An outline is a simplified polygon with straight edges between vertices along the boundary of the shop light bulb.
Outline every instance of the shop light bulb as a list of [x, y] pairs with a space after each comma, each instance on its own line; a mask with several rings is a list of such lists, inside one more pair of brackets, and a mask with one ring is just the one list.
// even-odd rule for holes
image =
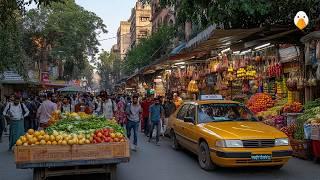
[[221, 53], [223, 53], [227, 52], [231, 50], [232, 49], [228, 48], [221, 51]]
[[252, 51], [250, 48], [249, 50], [243, 51], [241, 53], [242, 55], [248, 53]]
[[240, 54], [240, 51], [234, 51], [233, 54]]
[[180, 66], [181, 69], [184, 69], [186, 67], [184, 66]]
[[180, 63], [175, 63], [175, 65], [184, 65], [186, 63], [184, 62], [178, 62]]
[[266, 43], [266, 44], [261, 45], [254, 48], [256, 50], [269, 46], [270, 46], [270, 43]]

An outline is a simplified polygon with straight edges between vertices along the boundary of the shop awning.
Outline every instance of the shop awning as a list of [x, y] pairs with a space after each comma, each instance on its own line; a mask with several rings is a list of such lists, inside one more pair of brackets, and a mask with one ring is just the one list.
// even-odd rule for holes
[[303, 37], [302, 37], [300, 41], [303, 43], [309, 42], [310, 40], [319, 39], [320, 39], [320, 31], [316, 31], [312, 32], [307, 35]]
[[170, 55], [175, 55], [179, 53], [186, 47], [186, 43], [184, 43], [186, 42], [182, 43], [173, 49], [170, 53]]
[[84, 92], [84, 89], [80, 87], [76, 86], [67, 86], [67, 87], [56, 90], [59, 92]]
[[248, 29], [216, 29], [211, 35], [208, 39], [198, 44], [196, 47], [192, 48], [192, 51], [201, 52], [205, 51], [209, 52], [213, 50], [224, 49], [232, 46], [231, 45], [235, 46], [240, 49], [243, 48], [247, 48], [250, 46], [258, 44], [262, 42], [272, 40], [283, 37], [288, 36], [293, 33], [297, 33], [297, 31], [289, 28], [285, 26], [273, 26], [269, 27], [265, 27]]
[[211, 25], [203, 31], [198, 34], [197, 35], [197, 36], [188, 41], [186, 45], [186, 48], [190, 48], [195, 46], [204, 41], [208, 40], [216, 30], [214, 29], [216, 29], [216, 25]]

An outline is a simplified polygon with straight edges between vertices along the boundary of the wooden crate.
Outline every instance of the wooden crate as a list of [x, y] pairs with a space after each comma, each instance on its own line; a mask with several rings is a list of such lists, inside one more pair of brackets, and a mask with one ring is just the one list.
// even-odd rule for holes
[[130, 155], [129, 147], [129, 143], [127, 140], [126, 142], [110, 143], [93, 144], [81, 145], [75, 145], [71, 146], [67, 145], [47, 145], [25, 146], [15, 146], [15, 155], [16, 163], [31, 163], [48, 162], [61, 161], [84, 160], [88, 160], [107, 159], [116, 158], [129, 157]]
[[129, 157], [129, 146], [128, 142], [124, 143], [106, 143], [96, 144], [80, 145], [76, 145], [72, 146], [72, 160], [80, 160], [99, 159], [105, 159], [114, 158], [125, 157]]
[[290, 144], [293, 150], [293, 154], [291, 154], [295, 157], [303, 159], [309, 159], [311, 155], [311, 141], [306, 140], [302, 140], [290, 139]]
[[16, 162], [40, 162], [44, 160], [49, 161], [62, 160], [60, 161], [67, 160], [71, 160], [71, 150], [72, 146], [54, 145], [36, 145], [34, 146], [16, 146], [15, 149], [15, 156]]

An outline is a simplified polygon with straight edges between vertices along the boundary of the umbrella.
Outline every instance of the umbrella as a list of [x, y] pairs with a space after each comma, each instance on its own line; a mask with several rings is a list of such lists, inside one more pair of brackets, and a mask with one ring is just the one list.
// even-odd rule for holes
[[82, 87], [74, 86], [69, 86], [56, 90], [59, 92], [84, 92], [84, 89], [80, 88]]

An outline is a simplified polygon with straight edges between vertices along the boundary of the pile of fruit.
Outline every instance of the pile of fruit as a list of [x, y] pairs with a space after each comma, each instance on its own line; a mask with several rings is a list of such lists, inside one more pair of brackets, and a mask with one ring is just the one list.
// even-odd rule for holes
[[296, 133], [296, 127], [297, 129], [296, 125], [292, 124], [288, 126], [286, 126], [281, 128], [280, 131], [284, 132], [290, 139], [293, 138], [295, 131]]
[[274, 105], [274, 101], [273, 101], [271, 96], [265, 93], [258, 93], [252, 96], [251, 97], [248, 102], [247, 105], [252, 112], [257, 113], [262, 112], [260, 111], [265, 111], [269, 108], [273, 107]]
[[298, 113], [302, 111], [303, 107], [301, 103], [297, 102], [292, 102], [294, 103], [287, 103], [283, 108], [283, 112], [288, 113]]
[[46, 129], [47, 130], [35, 131], [31, 129], [23, 136], [18, 139], [16, 143], [17, 146], [40, 145], [79, 145], [97, 143], [118, 142], [122, 142], [126, 141], [124, 134], [124, 129], [114, 120], [108, 120], [102, 117], [92, 116], [80, 114], [73, 114], [71, 113], [63, 118], [58, 120]]

